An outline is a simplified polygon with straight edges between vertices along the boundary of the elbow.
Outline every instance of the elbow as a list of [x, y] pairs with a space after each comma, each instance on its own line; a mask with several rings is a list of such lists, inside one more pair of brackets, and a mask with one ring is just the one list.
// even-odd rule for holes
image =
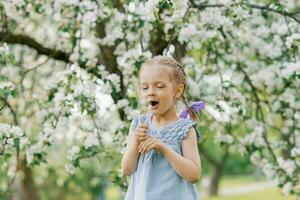
[[200, 175], [194, 175], [196, 176], [189, 177], [187, 181], [193, 184], [198, 182], [200, 179]]
[[198, 182], [199, 181], [201, 177], [201, 173], [200, 170], [197, 170], [196, 172], [190, 175], [187, 179], [187, 181], [193, 184]]

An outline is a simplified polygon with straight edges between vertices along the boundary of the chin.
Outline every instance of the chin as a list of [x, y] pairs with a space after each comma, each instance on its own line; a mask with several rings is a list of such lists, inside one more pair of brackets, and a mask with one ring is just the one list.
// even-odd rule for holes
[[162, 113], [156, 110], [147, 110], [154, 115], [160, 115]]

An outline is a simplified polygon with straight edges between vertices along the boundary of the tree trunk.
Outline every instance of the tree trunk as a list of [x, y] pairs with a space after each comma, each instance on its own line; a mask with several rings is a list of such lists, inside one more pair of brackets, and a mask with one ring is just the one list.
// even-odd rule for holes
[[218, 194], [219, 185], [224, 169], [224, 165], [226, 161], [229, 154], [229, 145], [227, 145], [224, 147], [224, 151], [219, 162], [217, 162], [214, 166], [213, 164], [214, 168], [213, 176], [211, 178], [209, 189], [208, 194], [209, 192], [209, 196], [217, 196]]
[[220, 180], [222, 176], [223, 172], [223, 167], [218, 166], [214, 166], [214, 171], [212, 177], [211, 177], [209, 186], [208, 191], [209, 196], [217, 196], [218, 194]]
[[200, 151], [209, 162], [213, 168], [213, 174], [210, 178], [210, 180], [207, 193], [208, 193], [209, 196], [217, 196], [218, 194], [219, 185], [221, 178], [223, 174], [224, 165], [226, 161], [229, 154], [229, 145], [224, 146], [224, 150], [219, 160], [218, 160], [211, 155], [209, 153], [203, 146], [199, 145], [198, 146], [198, 147]]
[[39, 200], [38, 191], [37, 191], [35, 186], [34, 181], [32, 174], [32, 169], [26, 166], [26, 161], [25, 156], [19, 158], [18, 163], [17, 173], [22, 175], [17, 175], [12, 186], [12, 200]]

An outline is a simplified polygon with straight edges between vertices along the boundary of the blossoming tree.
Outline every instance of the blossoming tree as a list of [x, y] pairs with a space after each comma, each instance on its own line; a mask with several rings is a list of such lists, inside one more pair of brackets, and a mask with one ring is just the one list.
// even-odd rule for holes
[[[122, 151], [130, 120], [138, 113], [141, 107], [138, 101], [138, 71], [142, 63], [151, 56], [161, 54], [172, 56], [181, 61], [188, 75], [188, 97], [192, 100], [203, 99], [207, 105], [198, 124], [203, 131], [203, 142], [207, 132], [214, 133], [215, 141], [223, 144], [226, 148], [233, 147], [241, 153], [250, 155], [252, 163], [261, 168], [268, 178], [277, 180], [278, 185], [286, 195], [292, 194], [300, 195], [300, 122], [299, 80], [300, 62], [299, 46], [300, 42], [300, 5], [298, 0], [282, 1], [270, 0], [266, 1], [222, 0], [201, 1], [157, 0], [146, 1], [70, 0], [42, 1], [6, 0], [0, 2], [0, 155], [0, 169], [5, 172], [5, 183], [1, 185], [0, 191], [4, 193], [11, 191], [16, 198], [38, 199], [37, 186], [42, 188], [51, 170], [56, 169], [57, 186], [62, 187], [70, 176], [63, 173], [64, 169], [71, 174], [86, 161], [93, 162], [99, 158], [106, 163], [97, 163], [101, 170], [94, 169], [95, 173], [104, 174], [111, 172], [115, 182], [125, 189], [127, 183], [118, 172], [118, 163], [114, 162]], [[102, 184], [98, 180], [91, 180], [95, 188]], [[34, 177], [34, 173], [41, 173], [40, 177]]]

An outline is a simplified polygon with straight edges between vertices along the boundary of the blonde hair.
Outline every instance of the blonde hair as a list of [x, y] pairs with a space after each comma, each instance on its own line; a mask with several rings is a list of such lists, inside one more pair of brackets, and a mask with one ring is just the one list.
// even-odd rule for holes
[[183, 102], [187, 108], [190, 116], [193, 121], [197, 121], [198, 119], [198, 117], [195, 111], [189, 107], [185, 96], [184, 94], [186, 86], [186, 74], [184, 71], [183, 67], [174, 59], [170, 57], [162, 56], [156, 56], [152, 58], [147, 60], [143, 63], [141, 68], [140, 71], [141, 72], [144, 67], [151, 66], [165, 66], [170, 68], [172, 72], [172, 77], [175, 82], [175, 84], [183, 84], [184, 86], [184, 88], [181, 97]]

